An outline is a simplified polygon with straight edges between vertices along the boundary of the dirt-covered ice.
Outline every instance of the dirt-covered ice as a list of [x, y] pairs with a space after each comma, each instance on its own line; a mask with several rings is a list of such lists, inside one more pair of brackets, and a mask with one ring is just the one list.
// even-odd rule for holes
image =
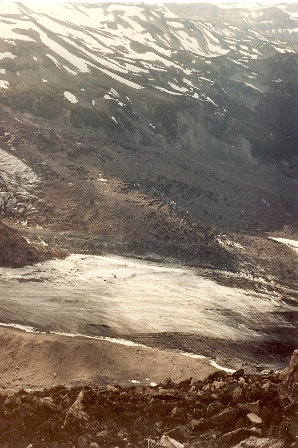
[[119, 257], [113, 257], [72, 254], [64, 260], [53, 260], [19, 269], [0, 268], [0, 313], [2, 322], [10, 322], [32, 326], [42, 330], [87, 334], [122, 335], [131, 335], [145, 333], [179, 332], [197, 334], [209, 337], [236, 340], [256, 339], [267, 327], [290, 326], [283, 318], [283, 313], [290, 312], [291, 307], [277, 297], [220, 285], [213, 281], [197, 275], [196, 271], [189, 268]]

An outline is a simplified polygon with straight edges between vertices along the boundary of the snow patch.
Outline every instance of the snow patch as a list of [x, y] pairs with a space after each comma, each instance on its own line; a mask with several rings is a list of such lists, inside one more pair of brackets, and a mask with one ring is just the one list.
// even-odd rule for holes
[[176, 91], [183, 92], [181, 93], [186, 93], [188, 90], [188, 88], [178, 86], [170, 82], [167, 84], [171, 85], [169, 86]]
[[218, 243], [222, 246], [225, 247], [231, 247], [243, 250], [246, 250], [242, 245], [238, 243], [228, 239], [224, 239], [217, 238]]
[[9, 82], [5, 80], [0, 80], [0, 88], [7, 89], [9, 85]]
[[63, 66], [63, 67], [65, 70], [73, 75], [77, 75], [77, 71], [76, 73], [75, 71], [70, 69], [68, 66], [64, 65]]
[[0, 60], [7, 58], [15, 59], [17, 57], [10, 52], [3, 52], [1, 53], [0, 54]]
[[287, 238], [273, 237], [269, 237], [269, 239], [273, 240], [286, 245], [290, 247], [296, 251], [298, 254], [298, 241], [294, 240], [286, 239]]
[[253, 89], [258, 91], [259, 92], [263, 93], [264, 92], [252, 84], [250, 83], [246, 83], [245, 81], [245, 85], [252, 88]]
[[78, 101], [75, 95], [68, 91], [64, 91], [64, 97], [70, 102], [74, 104], [78, 102]]

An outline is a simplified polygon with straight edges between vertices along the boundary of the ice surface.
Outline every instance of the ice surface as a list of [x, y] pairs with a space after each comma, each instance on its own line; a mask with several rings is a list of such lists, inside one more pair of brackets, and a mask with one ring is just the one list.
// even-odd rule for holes
[[[261, 329], [281, 321], [276, 312], [287, 308], [276, 296], [264, 295], [220, 285], [213, 281], [199, 276], [193, 269], [161, 263], [154, 263], [122, 257], [110, 257], [74, 254], [63, 260], [54, 260], [18, 269], [0, 268], [0, 287], [1, 295], [0, 308], [10, 304], [5, 316], [14, 322], [17, 315], [22, 315], [29, 326], [43, 328], [43, 324], [54, 331], [70, 333], [88, 333], [88, 329], [100, 322], [121, 334], [176, 332], [185, 331], [206, 336], [225, 338], [231, 340], [244, 340], [248, 338], [258, 338]], [[22, 287], [22, 294], [17, 293]], [[24, 277], [27, 281], [20, 283]]]

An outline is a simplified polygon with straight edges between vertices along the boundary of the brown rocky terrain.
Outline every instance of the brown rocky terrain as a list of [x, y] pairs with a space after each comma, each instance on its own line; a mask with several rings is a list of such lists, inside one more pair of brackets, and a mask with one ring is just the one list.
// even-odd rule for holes
[[[104, 238], [109, 250], [116, 246], [116, 252], [121, 252], [125, 246], [129, 246], [129, 251], [138, 253], [159, 252], [163, 255], [186, 258], [199, 259], [201, 264], [209, 266], [213, 265], [233, 267], [234, 257], [217, 243], [213, 229], [202, 224], [184, 211], [173, 209], [169, 204], [130, 185], [122, 177], [122, 171], [116, 175], [108, 174], [102, 165], [102, 160], [113, 165], [118, 157], [116, 153], [124, 149], [105, 143], [101, 140], [87, 137], [80, 141], [79, 135], [69, 135], [63, 131], [33, 124], [30, 120], [20, 124], [10, 115], [2, 113], [2, 143], [1, 147], [13, 156], [25, 162], [40, 179], [34, 190], [33, 206], [25, 204], [20, 211], [11, 208], [9, 201], [2, 206], [3, 216], [13, 223], [24, 227], [44, 228], [58, 232], [71, 232], [83, 235], [83, 240], [93, 235]], [[97, 152], [107, 152], [99, 157]], [[17, 147], [17, 153], [10, 149]], [[121, 165], [121, 159], [116, 162]]]
[[[20, 122], [9, 111], [1, 109], [0, 141], [4, 156], [14, 157], [14, 163], [20, 161], [30, 168], [37, 180], [29, 200], [16, 197], [22, 204], [17, 208], [10, 205], [13, 198], [7, 193], [8, 201], [3, 203], [1, 212], [7, 223], [19, 227], [29, 239], [37, 240], [42, 239], [51, 246], [66, 249], [70, 252], [81, 252], [97, 254], [109, 253], [144, 256], [170, 257], [198, 267], [234, 272], [245, 271], [256, 280], [240, 279], [250, 288], [258, 287], [257, 277], [272, 276], [276, 282], [291, 288], [294, 276], [294, 254], [292, 250], [273, 241], [269, 241], [263, 231], [257, 229], [260, 223], [267, 223], [263, 229], [280, 229], [280, 199], [269, 206], [262, 202], [258, 211], [254, 208], [260, 199], [262, 189], [252, 194], [251, 187], [256, 181], [246, 179], [242, 195], [246, 202], [246, 212], [242, 214], [243, 226], [240, 234], [232, 234], [208, 224], [208, 216], [204, 214], [204, 206], [215, 207], [213, 190], [224, 192], [231, 198], [234, 194], [238, 197], [239, 189], [233, 187], [234, 183], [245, 175], [239, 166], [232, 175], [229, 167], [216, 163], [203, 174], [207, 167], [202, 161], [202, 173], [193, 173], [180, 154], [169, 154], [146, 148], [136, 148], [100, 138], [92, 134], [54, 127], [25, 115]], [[275, 181], [284, 191], [291, 191], [292, 179], [270, 168], [266, 175], [264, 166], [258, 168], [254, 166], [247, 176], [254, 176], [267, 184], [266, 189], [271, 188]], [[188, 180], [188, 187], [165, 193], [158, 179], [162, 172], [168, 189], [171, 184], [171, 178]], [[234, 285], [238, 280], [213, 273], [214, 278]], [[193, 195], [195, 179], [200, 179], [202, 194], [197, 195], [195, 201]], [[222, 211], [228, 218], [231, 214], [231, 208], [225, 205]], [[232, 176], [230, 184], [220, 177], [225, 173]], [[243, 204], [233, 205], [232, 213], [238, 213]], [[295, 229], [287, 226], [294, 234], [290, 237], [295, 239]], [[245, 231], [249, 222], [253, 229]], [[2, 190], [4, 195], [7, 187], [3, 185]], [[213, 222], [222, 223], [214, 217]], [[280, 190], [275, 199], [280, 198]], [[260, 198], [256, 202], [255, 194]]]
[[[203, 236], [205, 227], [210, 233], [210, 225], [245, 232], [282, 230], [283, 225], [295, 226], [297, 205], [294, 197], [287, 194], [295, 188], [293, 176], [287, 175], [278, 167], [262, 165], [243, 166], [215, 159], [206, 159], [199, 155], [193, 160], [194, 155], [162, 148], [131, 146], [102, 138], [90, 131], [81, 131], [55, 126], [50, 122], [42, 121], [30, 116], [21, 117], [21, 121], [9, 111], [1, 109], [0, 142], [2, 149], [26, 162], [41, 179], [40, 192], [37, 196], [40, 213], [37, 217], [32, 212], [28, 219], [28, 224], [38, 221], [56, 229], [89, 232], [95, 232], [99, 234], [124, 236], [172, 238], [174, 234], [181, 243], [190, 237]], [[27, 213], [23, 212], [13, 217], [23, 218]], [[4, 214], [12, 216], [7, 208]]]
[[80, 448], [117, 447], [211, 448], [241, 447], [246, 448], [285, 448], [295, 446], [294, 417], [295, 413], [294, 390], [297, 377], [297, 352], [293, 355], [289, 368], [281, 372], [270, 372], [261, 376], [245, 374], [243, 368], [232, 374], [217, 371], [203, 381], [192, 378], [175, 384], [170, 379], [153, 387], [140, 386], [126, 387], [112, 385], [102, 388], [89, 386], [68, 388], [64, 386], [57, 386], [39, 391], [22, 390], [15, 392], [2, 390], [0, 396], [0, 440], [2, 448], [21, 448], [30, 446], [32, 448]]
[[66, 255], [66, 252], [58, 249], [49, 249], [46, 244], [30, 243], [30, 241], [22, 236], [20, 232], [6, 225], [0, 221], [0, 266], [17, 268], [26, 265], [28, 265], [47, 260], [54, 257], [61, 257]]

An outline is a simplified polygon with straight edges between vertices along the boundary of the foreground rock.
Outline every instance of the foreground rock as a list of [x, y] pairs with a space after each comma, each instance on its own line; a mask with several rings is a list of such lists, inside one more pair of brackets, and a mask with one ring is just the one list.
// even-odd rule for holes
[[129, 388], [118, 386], [103, 388], [93, 388], [89, 386], [82, 388], [69, 388], [58, 386], [42, 391], [20, 391], [14, 394], [2, 390], [0, 397], [0, 447], [5, 448], [63, 448], [88, 448], [107, 447], [132, 448], [136, 447], [195, 448], [227, 448], [231, 447], [244, 448], [285, 448], [294, 446], [294, 379], [292, 373], [295, 369], [293, 356], [290, 369], [281, 373], [270, 373], [262, 376], [247, 375], [242, 371], [229, 375], [224, 372], [217, 372], [209, 376], [206, 381], [185, 381], [175, 384], [170, 380], [155, 387], [134, 386]]

